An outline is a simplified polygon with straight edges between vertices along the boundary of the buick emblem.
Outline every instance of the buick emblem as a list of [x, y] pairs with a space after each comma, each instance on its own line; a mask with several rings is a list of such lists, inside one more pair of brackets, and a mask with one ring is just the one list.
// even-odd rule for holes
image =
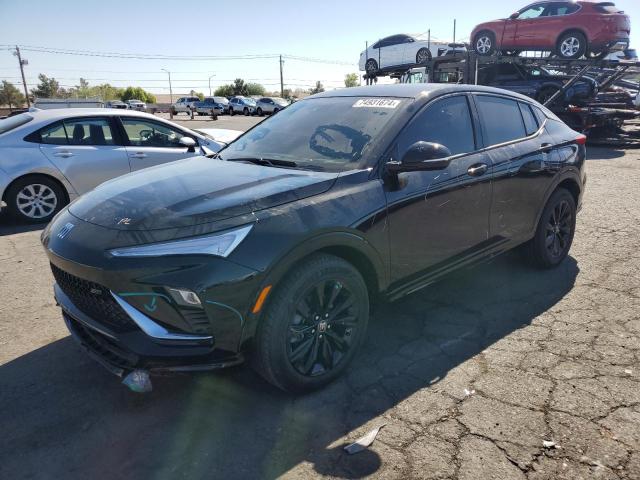
[[74, 227], [75, 225], [72, 223], [66, 223], [58, 233], [57, 236], [58, 238], [63, 239], [67, 236]]

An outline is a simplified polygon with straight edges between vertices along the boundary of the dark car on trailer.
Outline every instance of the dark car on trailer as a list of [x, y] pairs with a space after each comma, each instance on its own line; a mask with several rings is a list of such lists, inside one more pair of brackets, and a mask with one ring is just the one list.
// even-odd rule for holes
[[235, 364], [249, 356], [258, 372], [275, 385], [291, 392], [319, 388], [343, 373], [364, 338], [373, 299], [395, 300], [417, 291], [457, 268], [471, 266], [522, 244], [531, 260], [541, 267], [555, 267], [565, 259], [571, 245], [585, 182], [585, 137], [569, 129], [551, 112], [525, 96], [483, 86], [415, 84], [353, 88], [316, 95], [298, 102], [254, 127], [224, 149], [217, 159], [195, 158], [151, 168], [105, 183], [61, 211], [41, 235], [55, 278], [55, 295], [71, 333], [91, 355], [119, 376], [137, 369], [160, 372], [213, 369]]
[[[513, 63], [497, 63], [480, 67], [478, 71], [478, 84], [492, 86], [514, 91], [533, 98], [543, 104], [561, 89], [573, 77], [551, 72], [543, 67], [517, 64]], [[567, 89], [562, 96], [560, 104], [568, 104], [583, 105], [595, 99], [598, 92], [598, 83], [590, 77], [583, 77]]]

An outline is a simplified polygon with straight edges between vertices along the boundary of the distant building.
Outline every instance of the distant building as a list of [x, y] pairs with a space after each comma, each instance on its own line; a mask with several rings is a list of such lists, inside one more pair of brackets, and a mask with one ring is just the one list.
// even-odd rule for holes
[[33, 104], [34, 107], [40, 109], [76, 108], [100, 108], [104, 107], [104, 101], [99, 97], [93, 97], [84, 99], [76, 98], [61, 99], [55, 98], [36, 98]]

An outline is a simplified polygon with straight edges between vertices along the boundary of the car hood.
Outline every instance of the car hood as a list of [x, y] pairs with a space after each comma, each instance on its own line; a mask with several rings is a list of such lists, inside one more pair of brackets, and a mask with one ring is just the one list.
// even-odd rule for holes
[[251, 164], [229, 162], [203, 157], [193, 157], [135, 172], [104, 183], [70, 205], [69, 212], [77, 218], [103, 227], [120, 230], [153, 230], [189, 227], [236, 217], [322, 193], [331, 188], [339, 174], [259, 166]]
[[235, 140], [236, 138], [244, 133], [243, 131], [230, 129], [206, 128], [199, 128], [194, 130], [195, 131], [207, 136], [218, 142], [223, 142], [221, 143], [227, 144]]

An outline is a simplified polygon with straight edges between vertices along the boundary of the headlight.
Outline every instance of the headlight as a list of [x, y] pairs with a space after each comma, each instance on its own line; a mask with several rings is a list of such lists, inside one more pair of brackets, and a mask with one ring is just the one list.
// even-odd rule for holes
[[119, 257], [148, 257], [174, 255], [212, 255], [226, 258], [240, 243], [249, 233], [253, 225], [248, 225], [240, 228], [211, 235], [191, 238], [183, 240], [114, 249], [109, 251], [112, 256]]

